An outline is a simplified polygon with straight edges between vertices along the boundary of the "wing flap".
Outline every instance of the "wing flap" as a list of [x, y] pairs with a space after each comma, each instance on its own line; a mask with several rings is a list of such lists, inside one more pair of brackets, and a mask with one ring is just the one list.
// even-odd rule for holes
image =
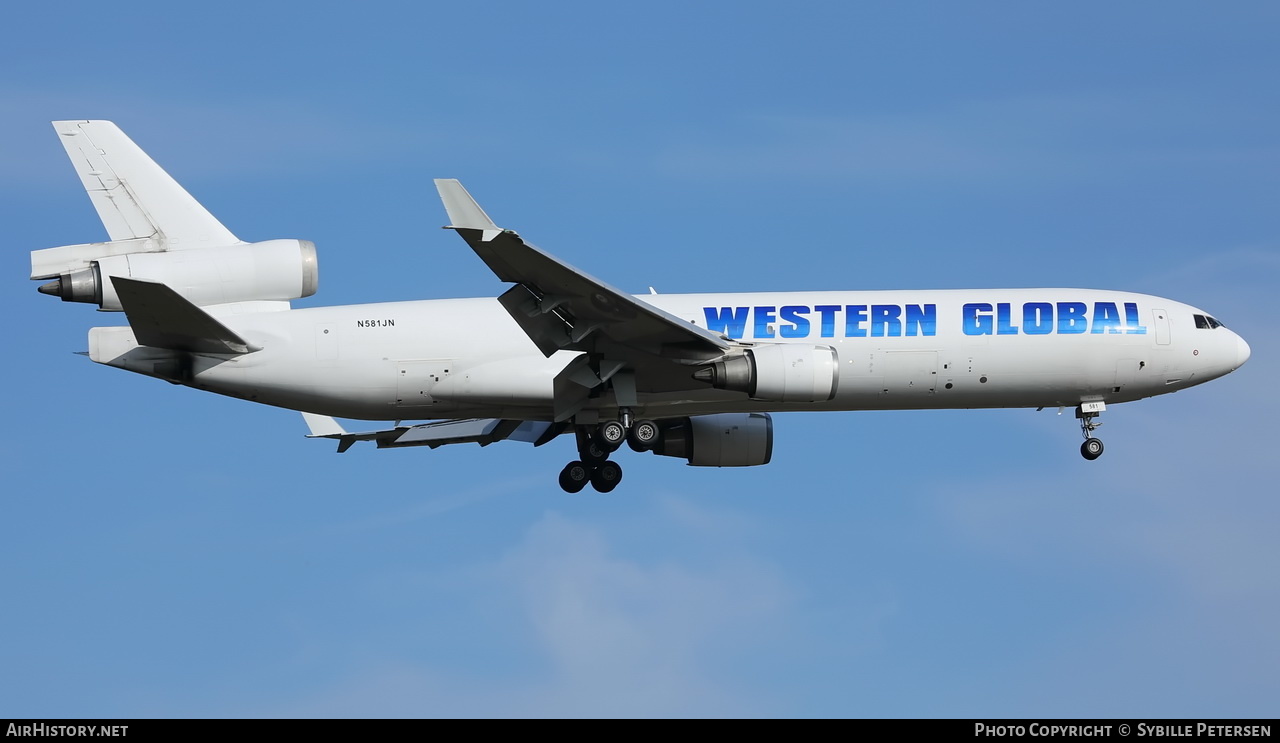
[[502, 419], [464, 419], [444, 421], [355, 433], [346, 432], [332, 417], [309, 413], [302, 413], [310, 431], [307, 438], [328, 438], [339, 440], [338, 453], [344, 452], [358, 441], [374, 441], [378, 448], [395, 448], [417, 446], [427, 446], [433, 449], [448, 444], [476, 443], [482, 446], [509, 439], [542, 445], [554, 427], [551, 422]]

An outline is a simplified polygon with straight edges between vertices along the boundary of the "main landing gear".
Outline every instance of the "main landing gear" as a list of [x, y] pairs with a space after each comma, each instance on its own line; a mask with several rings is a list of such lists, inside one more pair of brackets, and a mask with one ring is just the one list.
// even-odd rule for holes
[[1095, 419], [1105, 410], [1105, 404], [1101, 402], [1081, 403], [1076, 409], [1076, 416], [1080, 423], [1082, 434], [1085, 439], [1080, 448], [1081, 455], [1087, 460], [1094, 460], [1101, 456], [1104, 450], [1103, 441], [1092, 436], [1093, 431], [1103, 424]]
[[625, 442], [635, 451], [647, 451], [657, 445], [661, 434], [660, 428], [655, 422], [648, 420], [633, 421], [630, 409], [623, 408], [620, 412], [620, 420], [605, 421], [594, 428], [587, 426], [577, 426], [575, 432], [580, 459], [570, 462], [559, 475], [559, 483], [562, 489], [570, 493], [577, 493], [584, 489], [588, 483], [598, 492], [605, 493], [612, 491], [622, 480], [622, 469], [618, 464], [609, 460], [609, 456]]

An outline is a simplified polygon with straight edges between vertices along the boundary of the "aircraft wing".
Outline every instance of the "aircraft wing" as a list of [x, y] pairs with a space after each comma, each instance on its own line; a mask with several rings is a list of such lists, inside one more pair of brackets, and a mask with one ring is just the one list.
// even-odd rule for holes
[[517, 233], [499, 228], [456, 179], [437, 179], [435, 183], [452, 223], [446, 229], [455, 229], [501, 280], [516, 284], [498, 299], [546, 357], [562, 349], [590, 352], [620, 361], [632, 361], [638, 355], [653, 355], [675, 362], [696, 363], [719, 358], [732, 348], [731, 340], [668, 313], [615, 288], [571, 266], [525, 242]]
[[498, 419], [465, 419], [396, 427], [389, 429], [357, 433], [348, 432], [332, 417], [303, 412], [303, 416], [311, 432], [307, 438], [327, 438], [339, 440], [338, 453], [346, 452], [356, 441], [374, 441], [378, 448], [394, 448], [414, 446], [427, 446], [433, 449], [447, 444], [474, 443], [486, 446], [497, 441], [508, 440], [526, 441], [538, 446], [549, 441], [564, 428], [548, 422]]

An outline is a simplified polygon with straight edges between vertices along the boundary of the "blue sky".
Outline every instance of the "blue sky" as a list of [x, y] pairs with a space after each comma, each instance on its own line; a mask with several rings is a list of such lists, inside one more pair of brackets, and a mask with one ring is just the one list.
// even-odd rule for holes
[[[569, 715], [1000, 716], [1273, 716], [1280, 698], [1280, 505], [1276, 498], [1276, 287], [1280, 278], [1280, 49], [1274, 44], [1280, 12], [1273, 3], [664, 3], [223, 3], [200, 11], [165, 3], [65, 3], [11, 10], [0, 58], [0, 219], [6, 230], [0, 312], [10, 320], [0, 464], [0, 715], [23, 717]], [[242, 239], [309, 238], [320, 248], [321, 291], [302, 306], [501, 293], [504, 285], [450, 232], [429, 179], [459, 177], [499, 223], [620, 288], [683, 291], [1080, 286], [1146, 291], [1206, 308], [1252, 343], [1249, 365], [1207, 386], [1107, 411], [1102, 459], [1085, 463], [1072, 417], [1022, 410], [778, 415], [775, 460], [765, 468], [711, 471], [652, 456], [624, 456], [625, 483], [611, 495], [560, 493], [553, 478], [572, 453], [569, 443], [334, 453], [329, 443], [305, 440], [300, 416], [99, 367], [79, 356], [88, 326], [122, 321], [36, 294], [27, 251], [105, 237], [48, 122], [65, 118], [113, 119]]]

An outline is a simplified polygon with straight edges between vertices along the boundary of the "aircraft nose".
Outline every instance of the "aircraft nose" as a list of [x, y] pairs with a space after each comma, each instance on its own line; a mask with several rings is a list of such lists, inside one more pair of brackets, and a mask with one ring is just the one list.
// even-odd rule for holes
[[1250, 347], [1244, 339], [1237, 334], [1236, 340], [1237, 346], [1237, 362], [1236, 367], [1242, 366], [1251, 356], [1251, 351]]

